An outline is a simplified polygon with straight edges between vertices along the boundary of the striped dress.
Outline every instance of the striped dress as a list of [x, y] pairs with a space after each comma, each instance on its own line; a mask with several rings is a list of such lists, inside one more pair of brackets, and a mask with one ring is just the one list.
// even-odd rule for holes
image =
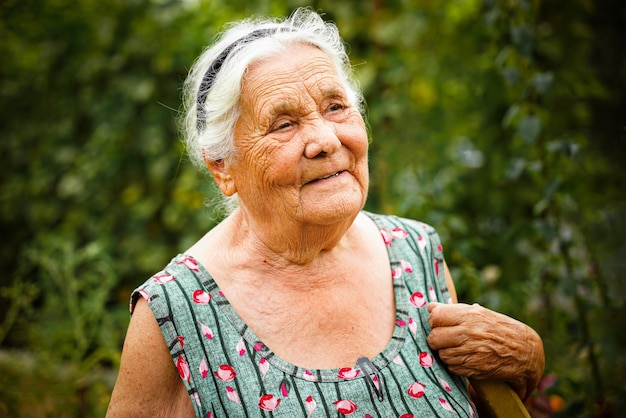
[[259, 340], [241, 319], [204, 268], [190, 256], [182, 254], [174, 258], [165, 269], [155, 275], [134, 291], [131, 300], [131, 312], [138, 298], [143, 297], [148, 303], [157, 320], [179, 374], [187, 389], [197, 417], [397, 417], [476, 417], [477, 413], [470, 399], [464, 379], [449, 373], [425, 342], [429, 331], [427, 301], [451, 302], [443, 270], [443, 253], [438, 235], [431, 226], [416, 221], [365, 212], [377, 225], [386, 246], [391, 264], [396, 306], [396, 324], [392, 338], [384, 350], [372, 359], [363, 358], [343, 368], [322, 370], [300, 368], [281, 359]]

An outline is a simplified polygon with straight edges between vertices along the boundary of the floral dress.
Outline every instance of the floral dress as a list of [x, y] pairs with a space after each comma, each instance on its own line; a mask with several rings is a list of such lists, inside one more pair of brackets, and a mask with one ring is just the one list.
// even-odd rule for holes
[[443, 253], [438, 235], [432, 227], [416, 221], [364, 212], [378, 225], [390, 258], [396, 305], [396, 325], [390, 342], [376, 357], [355, 359], [355, 364], [341, 368], [324, 370], [300, 368], [279, 358], [250, 330], [220, 291], [212, 277], [196, 260], [185, 254], [178, 255], [160, 272], [149, 279], [132, 294], [131, 311], [140, 295], [147, 301], [157, 320], [181, 379], [187, 389], [197, 417], [394, 417], [473, 417], [478, 416], [468, 394], [465, 380], [448, 372], [425, 341], [430, 330], [426, 305], [430, 301], [451, 302], [443, 270]]

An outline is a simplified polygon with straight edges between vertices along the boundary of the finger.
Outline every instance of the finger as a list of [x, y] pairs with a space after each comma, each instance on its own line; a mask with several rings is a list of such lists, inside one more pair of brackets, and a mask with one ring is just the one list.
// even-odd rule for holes
[[481, 362], [474, 351], [470, 351], [465, 347], [454, 346], [454, 347], [439, 349], [438, 354], [441, 360], [449, 367], [461, 367], [470, 369], [474, 369]]
[[429, 319], [429, 323], [432, 328], [438, 327], [453, 326], [461, 324], [469, 312], [473, 307], [466, 304], [435, 304], [430, 312]]
[[466, 366], [462, 365], [448, 365], [448, 370], [452, 373], [456, 375], [465, 377], [482, 378], [486, 378], [493, 377], [488, 373], [482, 372], [478, 370], [470, 368]]
[[467, 336], [460, 327], [456, 326], [450, 327], [439, 327], [432, 329], [427, 338], [427, 342], [430, 348], [434, 350], [439, 350], [449, 348], [457, 347], [461, 346], [467, 342]]
[[445, 348], [438, 351], [439, 358], [448, 366], [451, 371], [466, 376], [480, 376], [503, 377], [514, 374], [517, 369], [516, 364], [512, 363], [506, 359], [501, 359], [494, 355], [492, 347], [481, 345], [467, 344], [467, 345], [456, 347]]
[[429, 302], [427, 306], [428, 312], [431, 313], [437, 306], [442, 305], [438, 302]]

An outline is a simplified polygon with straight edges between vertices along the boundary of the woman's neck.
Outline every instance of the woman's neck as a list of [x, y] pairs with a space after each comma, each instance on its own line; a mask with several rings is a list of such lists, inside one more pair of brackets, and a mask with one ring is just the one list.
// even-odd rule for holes
[[[273, 234], [269, 236], [261, 235], [249, 224], [243, 223], [236, 211], [214, 228], [186, 252], [205, 266], [211, 275], [222, 289], [231, 286], [247, 289], [253, 289], [260, 286], [264, 289], [271, 288], [278, 292], [308, 292], [312, 289], [330, 289], [338, 285], [337, 279], [351, 276], [349, 260], [357, 259], [350, 253], [368, 254], [366, 258], [371, 257], [372, 243], [381, 238], [377, 227], [368, 217], [362, 214], [357, 215], [354, 221], [341, 233], [322, 235], [320, 231], [317, 236], [311, 238], [303, 232], [298, 239], [287, 237], [287, 230], [281, 226], [279, 234]], [[280, 244], [272, 246], [276, 241]]]
[[321, 256], [342, 248], [342, 244], [349, 238], [350, 230], [353, 226], [358, 215], [329, 225], [305, 224], [297, 222], [283, 221], [278, 225], [274, 222], [266, 222], [252, 218], [239, 208], [231, 216], [229, 221], [233, 222], [231, 231], [236, 231], [232, 241], [249, 253], [248, 254], [276, 267], [299, 266], [303, 267], [316, 262]]

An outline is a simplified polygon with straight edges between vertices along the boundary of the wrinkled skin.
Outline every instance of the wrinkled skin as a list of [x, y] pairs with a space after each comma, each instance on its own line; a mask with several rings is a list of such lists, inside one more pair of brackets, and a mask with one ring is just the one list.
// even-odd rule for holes
[[429, 303], [428, 308], [430, 315], [429, 323], [432, 329], [427, 341], [431, 349], [437, 350], [440, 358], [454, 374], [477, 379], [497, 379], [506, 381], [511, 384], [522, 400], [526, 399], [534, 389], [539, 381], [544, 369], [544, 353], [541, 339], [532, 328], [510, 317], [490, 310], [479, 305]]

